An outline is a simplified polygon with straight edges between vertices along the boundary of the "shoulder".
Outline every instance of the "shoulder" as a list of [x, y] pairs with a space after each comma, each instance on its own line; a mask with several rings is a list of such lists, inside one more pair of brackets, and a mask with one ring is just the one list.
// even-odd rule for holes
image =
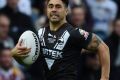
[[84, 35], [83, 36], [88, 34], [88, 32], [84, 30], [79, 28], [76, 28], [72, 30], [72, 33], [76, 33], [76, 32], [80, 34], [80, 35]]
[[76, 38], [82, 39], [85, 40], [92, 34], [84, 30], [79, 28], [74, 28], [76, 29], [72, 30], [71, 35], [71, 37]]

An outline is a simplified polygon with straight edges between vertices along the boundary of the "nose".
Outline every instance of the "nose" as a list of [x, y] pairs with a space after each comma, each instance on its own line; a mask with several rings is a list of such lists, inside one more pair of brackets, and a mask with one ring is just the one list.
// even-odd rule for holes
[[56, 12], [57, 11], [56, 7], [53, 7], [52, 10], [52, 12]]

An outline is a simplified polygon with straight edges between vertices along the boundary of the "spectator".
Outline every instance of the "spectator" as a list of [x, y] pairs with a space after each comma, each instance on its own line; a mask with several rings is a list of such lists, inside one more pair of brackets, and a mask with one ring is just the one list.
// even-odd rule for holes
[[83, 23], [84, 25], [85, 19], [85, 8], [81, 6], [77, 5], [74, 5], [73, 7], [72, 5], [71, 12], [70, 18], [71, 16], [71, 21], [72, 25], [76, 26], [77, 27], [82, 27]]
[[[71, 18], [69, 19], [68, 17], [68, 20], [74, 27], [80, 27], [87, 31], [91, 32], [92, 30], [93, 22], [91, 21], [93, 21], [91, 16], [88, 10], [83, 4], [79, 5], [75, 5], [71, 6], [71, 13], [69, 17]], [[89, 15], [87, 14], [89, 13]], [[69, 20], [70, 20], [71, 21], [69, 21]]]
[[[99, 62], [98, 57], [95, 53], [89, 52], [87, 51], [86, 53], [86, 50], [81, 51], [84, 53], [80, 59], [78, 70], [79, 73], [78, 80], [80, 79], [81, 80], [97, 80], [98, 78], [97, 73], [96, 75], [96, 71], [98, 74], [99, 70], [98, 72], [99, 68]], [[68, 21], [76, 28], [77, 26], [77, 28], [81, 28], [88, 31], [92, 31], [91, 26], [92, 28], [91, 22], [92, 24], [92, 17], [90, 23], [87, 18], [88, 18], [87, 12], [88, 14], [88, 12], [85, 6], [81, 4], [82, 5], [73, 5], [71, 8], [71, 13], [69, 17], [71, 18], [69, 19], [68, 17]], [[90, 21], [90, 17], [89, 15], [89, 19]], [[89, 55], [87, 54], [88, 52], [89, 54]]]
[[7, 0], [7, 5], [3, 8], [0, 10], [0, 12], [6, 14], [10, 19], [11, 23], [10, 30], [10, 34], [13, 39], [14, 39], [14, 40], [16, 44], [20, 36], [24, 31], [29, 30], [35, 31], [34, 27], [33, 26], [33, 22], [32, 24], [31, 18], [24, 14], [20, 12], [19, 13], [18, 6], [17, 8], [18, 2], [20, 0]]
[[32, 9], [31, 0], [19, 0], [18, 7], [19, 11], [29, 16], [33, 15], [32, 14]]
[[109, 38], [105, 40], [107, 41], [106, 42], [110, 49], [111, 63], [111, 67], [110, 80], [120, 80], [120, 75], [119, 77], [120, 71], [120, 18], [118, 18], [115, 22], [113, 31]]
[[95, 24], [94, 25], [93, 31], [94, 30], [96, 34], [98, 34], [102, 39], [106, 39], [104, 38], [108, 37], [109, 33], [109, 30], [111, 25], [115, 18], [117, 14], [116, 15], [117, 11], [117, 5], [111, 0], [86, 0], [88, 5], [89, 5]]
[[32, 7], [38, 9], [40, 15], [44, 15], [45, 9], [45, 1], [47, 0], [32, 0]]
[[75, 5], [80, 5], [82, 2], [82, 0], [70, 0], [69, 2], [70, 6]]
[[0, 9], [4, 7], [6, 4], [6, 0], [0, 0]]
[[[19, 11], [29, 16], [32, 14], [32, 10], [31, 1], [29, 0], [19, 0], [18, 7]], [[6, 6], [6, 4], [7, 0], [0, 0], [0, 8], [2, 8]]]
[[[0, 14], [0, 42], [4, 44], [3, 45], [7, 47], [12, 48], [14, 47], [14, 42], [12, 38], [8, 35], [10, 23], [10, 21], [6, 15], [2, 14]], [[14, 65], [20, 67], [20, 66], [14, 59], [13, 62], [14, 60]]]
[[18, 68], [14, 67], [12, 61], [12, 57], [10, 53], [10, 48], [6, 47], [5, 46], [1, 44], [0, 47], [0, 80], [24, 80], [23, 74], [21, 72]]
[[112, 0], [115, 1], [118, 7], [117, 17], [119, 17], [120, 15], [120, 0]]
[[6, 15], [2, 14], [0, 14], [0, 42], [4, 43], [4, 45], [9, 47], [12, 48], [14, 47], [14, 43], [12, 38], [10, 37], [9, 37], [8, 33], [9, 31], [10, 21]]
[[35, 26], [36, 30], [39, 30], [40, 28], [45, 26], [48, 22], [47, 23], [47, 18], [44, 14], [43, 16], [40, 16], [35, 22]]

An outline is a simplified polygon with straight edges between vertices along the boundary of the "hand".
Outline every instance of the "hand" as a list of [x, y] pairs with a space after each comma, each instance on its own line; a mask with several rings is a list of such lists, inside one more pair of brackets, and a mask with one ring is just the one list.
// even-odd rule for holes
[[23, 46], [22, 42], [23, 44], [23, 40], [19, 41], [18, 40], [17, 46], [16, 44], [15, 48], [12, 49], [11, 53], [13, 57], [27, 57], [29, 52], [31, 51], [31, 48], [28, 48], [24, 46]]

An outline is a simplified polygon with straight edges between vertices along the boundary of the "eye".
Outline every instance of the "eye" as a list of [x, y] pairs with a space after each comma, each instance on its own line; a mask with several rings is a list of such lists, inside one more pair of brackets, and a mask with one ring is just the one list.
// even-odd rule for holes
[[61, 8], [62, 6], [58, 4], [57, 3], [56, 8]]
[[49, 3], [48, 8], [53, 8], [54, 7], [51, 3], [50, 5]]

